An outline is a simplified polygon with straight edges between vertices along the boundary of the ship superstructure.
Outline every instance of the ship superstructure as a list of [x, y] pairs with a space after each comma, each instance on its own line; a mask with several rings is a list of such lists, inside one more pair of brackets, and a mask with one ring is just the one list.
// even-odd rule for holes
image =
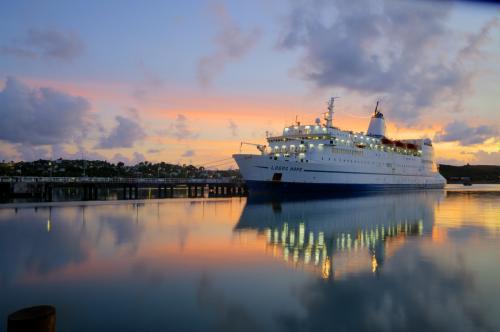
[[336, 98], [331, 98], [328, 104], [328, 111], [325, 115], [323, 125], [318, 117], [313, 125], [305, 125], [297, 122], [293, 125], [284, 127], [282, 135], [267, 137], [268, 146], [256, 145], [261, 154], [237, 154], [233, 156], [239, 166], [241, 173], [251, 192], [262, 191], [266, 192], [281, 189], [289, 190], [293, 189], [323, 191], [384, 189], [389, 188], [443, 188], [446, 182], [439, 173], [435, 163], [431, 139], [409, 139], [395, 140], [387, 138], [384, 115], [380, 112], [378, 103], [371, 118], [367, 133], [342, 130], [333, 125], [334, 102]]

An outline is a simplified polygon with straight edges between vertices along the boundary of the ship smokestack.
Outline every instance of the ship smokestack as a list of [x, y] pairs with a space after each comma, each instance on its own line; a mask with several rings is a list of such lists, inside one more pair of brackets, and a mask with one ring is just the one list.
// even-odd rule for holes
[[377, 137], [385, 137], [386, 129], [385, 120], [383, 114], [379, 111], [378, 107], [379, 105], [379, 101], [377, 101], [376, 107], [373, 115], [371, 118], [368, 129], [367, 134], [367, 135]]

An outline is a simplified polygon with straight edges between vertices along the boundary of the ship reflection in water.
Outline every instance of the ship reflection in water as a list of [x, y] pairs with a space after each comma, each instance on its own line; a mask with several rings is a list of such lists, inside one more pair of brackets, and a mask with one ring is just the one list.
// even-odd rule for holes
[[57, 328], [61, 331], [315, 331], [323, 330], [364, 331], [500, 331], [500, 212], [500, 186], [477, 186], [463, 190], [463, 185], [439, 191], [376, 194], [305, 201], [273, 201], [255, 202], [242, 198], [153, 200], [136, 202], [58, 203], [50, 205], [0, 205], [0, 330], [4, 330], [8, 313], [23, 307], [39, 304], [51, 304], [57, 308]]
[[253, 229], [266, 237], [267, 249], [275, 256], [281, 256], [284, 261], [294, 266], [317, 272], [325, 279], [338, 279], [353, 273], [370, 271], [377, 274], [382, 267], [386, 256], [391, 255], [404, 245], [406, 237], [415, 237], [422, 236], [425, 230], [430, 233], [434, 219], [434, 206], [442, 199], [443, 191], [424, 191], [407, 193], [376, 195], [301, 202], [280, 202], [247, 204], [236, 227], [236, 231]]

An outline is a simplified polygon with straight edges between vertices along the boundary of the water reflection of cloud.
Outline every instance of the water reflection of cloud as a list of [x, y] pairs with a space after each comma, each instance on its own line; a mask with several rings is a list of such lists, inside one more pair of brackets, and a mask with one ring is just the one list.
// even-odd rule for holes
[[500, 222], [499, 218], [500, 212], [500, 207], [498, 203], [500, 199], [500, 191], [457, 192], [450, 191], [446, 193], [446, 198], [436, 211], [436, 225], [442, 229], [458, 236], [467, 236], [463, 232], [472, 233], [478, 233], [478, 235], [484, 235], [495, 236], [500, 234]]
[[203, 309], [213, 315], [215, 319], [211, 327], [205, 327], [204, 331], [224, 331], [253, 332], [262, 330], [258, 323], [258, 321], [242, 304], [230, 301], [226, 299], [223, 292], [214, 287], [212, 280], [207, 274], [203, 274], [198, 284], [197, 295], [198, 305]]
[[115, 248], [125, 246], [129, 246], [134, 249], [133, 251], [137, 250], [138, 243], [138, 239], [144, 227], [142, 224], [136, 222], [133, 217], [125, 215], [109, 215], [104, 219], [99, 219], [99, 228], [100, 232], [110, 231], [114, 240], [113, 244]]
[[130, 214], [127, 208], [114, 209], [110, 214], [109, 207], [99, 207], [89, 210], [85, 207], [63, 208], [38, 208], [35, 212], [31, 209], [21, 209], [15, 214], [7, 214], [3, 212], [0, 218], [0, 264], [2, 268], [0, 272], [0, 282], [9, 283], [52, 273], [72, 265], [80, 265], [98, 254], [103, 255], [126, 247], [128, 255], [137, 251], [140, 237], [144, 227], [136, 223], [135, 214]]
[[80, 237], [80, 228], [73, 223], [60, 222], [58, 212], [53, 209], [50, 217], [52, 225], [49, 232], [47, 228], [48, 218], [48, 210], [44, 209], [46, 213], [38, 213], [35, 217], [31, 214], [32, 210], [26, 211], [21, 210], [15, 217], [13, 221], [5, 222], [0, 222], [0, 267], [0, 275], [2, 280], [9, 283], [26, 274], [46, 274], [53, 270], [61, 268], [72, 263], [77, 264], [83, 262], [89, 257], [90, 243]]
[[317, 279], [297, 291], [296, 296], [306, 311], [305, 317], [299, 317], [294, 313], [281, 315], [276, 318], [285, 331], [316, 331], [321, 330], [354, 331], [486, 331], [493, 330], [489, 319], [483, 312], [479, 303], [471, 300], [475, 285], [472, 276], [460, 267], [454, 270], [442, 269], [431, 261], [425, 260], [417, 254], [410, 255], [406, 254], [397, 256], [393, 264], [398, 266], [389, 273], [380, 274], [376, 279], [369, 273], [355, 275], [348, 279], [329, 282]]

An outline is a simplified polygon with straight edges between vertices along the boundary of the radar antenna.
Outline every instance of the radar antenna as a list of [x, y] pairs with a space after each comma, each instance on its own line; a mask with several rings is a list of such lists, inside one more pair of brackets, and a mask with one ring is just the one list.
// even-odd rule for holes
[[374, 113], [374, 115], [376, 115], [380, 113], [378, 109], [378, 108], [380, 101], [381, 100], [377, 100], [376, 107]]
[[326, 127], [330, 128], [334, 126], [332, 124], [334, 109], [334, 103], [335, 99], [341, 98], [339, 97], [331, 97], [329, 101], [328, 102], [328, 111], [325, 116], [324, 119], [326, 122]]
[[373, 116], [375, 118], [383, 118], [383, 114], [380, 111], [380, 107], [379, 107], [381, 102], [380, 98], [379, 101], [378, 99], [376, 105]]

